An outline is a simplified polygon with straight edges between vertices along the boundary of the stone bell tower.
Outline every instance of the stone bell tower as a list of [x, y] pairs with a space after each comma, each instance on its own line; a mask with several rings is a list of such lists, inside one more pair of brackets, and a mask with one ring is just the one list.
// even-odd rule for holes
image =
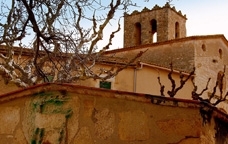
[[125, 14], [124, 19], [124, 47], [130, 47], [147, 44], [158, 42], [166, 41], [174, 39], [186, 37], [186, 21], [187, 19], [185, 15], [182, 15], [181, 11], [177, 12], [174, 6], [172, 9], [168, 3], [166, 3], [166, 5], [162, 7], [160, 7], [156, 5], [150, 10], [146, 8], [144, 8], [141, 12], [135, 11], [130, 14]]

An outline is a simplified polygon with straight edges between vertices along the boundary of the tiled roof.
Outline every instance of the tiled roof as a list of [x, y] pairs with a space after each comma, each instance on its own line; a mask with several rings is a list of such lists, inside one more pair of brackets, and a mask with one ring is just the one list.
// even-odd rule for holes
[[[228, 42], [224, 36], [222, 35], [207, 35], [205, 36], [192, 36], [183, 38], [175, 39], [167, 41], [143, 45], [118, 49], [105, 52], [105, 54], [110, 55], [114, 54], [119, 57], [124, 58], [125, 58], [126, 61], [129, 60], [140, 51], [145, 51], [147, 50], [139, 60], [144, 63], [146, 63], [152, 65], [156, 65], [160, 67], [170, 68], [170, 66], [169, 66], [172, 61], [173, 65], [173, 68], [180, 71], [188, 72], [188, 73], [192, 71], [195, 64], [190, 62], [194, 60], [194, 48], [192, 45], [188, 45], [189, 43], [193, 43], [198, 40], [200, 40], [221, 39], [225, 44], [228, 48]], [[182, 52], [175, 52], [181, 50], [179, 47], [179, 44], [183, 46], [182, 42], [187, 44], [181, 48], [183, 48]], [[191, 53], [183, 52], [183, 51], [187, 51], [191, 51]]]
[[[27, 48], [23, 48], [15, 46], [14, 48], [13, 46], [14, 54], [18, 55], [16, 54], [21, 54], [25, 56], [32, 56], [34, 54], [34, 50], [32, 49]], [[5, 54], [6, 54], [8, 49], [7, 46], [3, 45], [0, 45], [0, 53]]]
[[129, 51], [139, 49], [146, 48], [150, 47], [148, 48], [154, 48], [158, 46], [170, 44], [184, 42], [195, 40], [212, 39], [218, 39], [216, 38], [222, 39], [227, 46], [228, 48], [228, 42], [226, 38], [221, 34], [217, 34], [219, 35], [208, 35], [196, 36], [192, 36], [181, 38], [171, 40], [167, 41], [160, 42], [148, 44], [137, 46], [129, 47], [125, 48], [121, 48], [108, 51], [104, 52], [107, 54], [111, 54], [116, 53]]

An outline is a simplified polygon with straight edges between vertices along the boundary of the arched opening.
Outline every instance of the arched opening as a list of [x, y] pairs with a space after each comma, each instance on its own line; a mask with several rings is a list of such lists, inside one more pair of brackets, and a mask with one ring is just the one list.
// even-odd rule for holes
[[157, 21], [154, 19], [153, 18], [150, 22], [151, 26], [151, 42], [153, 43], [157, 42]]
[[222, 53], [222, 49], [219, 49], [219, 54], [221, 60], [223, 55]]
[[180, 36], [179, 27], [179, 23], [177, 21], [175, 24], [175, 38], [179, 38]]
[[135, 45], [140, 45], [141, 43], [141, 25], [138, 21], [136, 24], [135, 22]]
[[205, 44], [202, 44], [202, 47], [201, 47], [204, 52], [206, 51], [206, 47]]

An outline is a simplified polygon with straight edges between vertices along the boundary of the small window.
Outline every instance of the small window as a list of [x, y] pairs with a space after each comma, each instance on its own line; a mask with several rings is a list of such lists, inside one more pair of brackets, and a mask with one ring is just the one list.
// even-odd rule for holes
[[100, 81], [100, 88], [111, 89], [111, 82], [105, 81]]
[[153, 18], [150, 22], [151, 28], [151, 42], [153, 43], [157, 42], [157, 21], [154, 19]]
[[223, 55], [222, 53], [222, 49], [219, 49], [219, 54], [221, 60]]
[[135, 45], [140, 45], [141, 43], [141, 25], [138, 21], [136, 24], [135, 22]]
[[205, 53], [206, 50], [206, 48], [205, 44], [202, 44], [202, 49]]
[[175, 38], [180, 38], [180, 36], [179, 23], [177, 21], [175, 24]]

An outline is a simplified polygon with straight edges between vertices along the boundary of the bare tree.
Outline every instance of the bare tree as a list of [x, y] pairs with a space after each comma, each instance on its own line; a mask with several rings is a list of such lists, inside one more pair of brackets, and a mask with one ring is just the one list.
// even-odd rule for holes
[[[193, 69], [193, 72], [192, 70], [186, 78], [183, 74], [184, 73], [180, 71], [179, 75], [180, 81], [180, 83], [178, 87], [174, 79], [173, 78], [172, 73], [173, 75], [173, 65], [174, 64], [170, 63], [170, 71], [168, 75], [168, 79], [169, 79], [171, 83], [171, 88], [172, 86], [171, 90], [168, 90], [167, 93], [169, 96], [170, 97], [175, 97], [175, 96], [179, 90], [181, 90], [184, 86], [187, 81], [194, 75], [195, 69]], [[164, 92], [165, 86], [161, 84], [160, 77], [159, 75], [158, 79], [158, 83], [159, 81], [161, 95], [164, 96]]]
[[[228, 91], [226, 92], [225, 93], [223, 88], [224, 86], [224, 81], [226, 66], [224, 66], [224, 68], [223, 72], [218, 72], [217, 77], [216, 83], [214, 87], [212, 92], [209, 97], [209, 102], [213, 105], [215, 106], [224, 101], [225, 101], [228, 95]], [[219, 96], [217, 98], [216, 94], [218, 88], [219, 92]], [[216, 99], [214, 103], [212, 100], [213, 98]]]
[[[49, 76], [52, 76], [54, 81], [69, 82], [90, 78], [99, 79], [106, 79], [117, 75], [121, 70], [125, 68], [136, 59], [141, 56], [143, 52], [135, 56], [135, 58], [124, 65], [112, 67], [111, 69], [106, 70], [100, 69], [100, 72], [96, 73], [93, 70], [96, 63], [105, 61], [103, 57], [104, 53], [109, 49], [112, 44], [113, 39], [116, 33], [120, 31], [120, 21], [118, 20], [116, 31], [115, 30], [108, 35], [109, 38], [108, 43], [98, 49], [97, 45], [104, 37], [104, 32], [107, 25], [114, 22], [113, 20], [117, 11], [123, 12], [127, 11], [129, 6], [137, 6], [130, 0], [112, 0], [108, 1], [94, 0], [11, 0], [13, 1], [0, 0], [1, 4], [0, 15], [0, 45], [5, 47], [5, 53], [0, 53], [0, 73], [7, 83], [11, 81], [19, 85], [24, 87], [45, 81], [50, 81]], [[33, 54], [28, 58], [23, 58], [23, 52], [29, 48], [33, 48], [29, 51]], [[15, 49], [22, 51], [17, 53], [17, 62], [15, 59]]]
[[165, 88], [165, 86], [161, 83], [160, 76], [157, 77], [158, 81], [158, 82], [160, 86], [160, 92], [161, 96], [165, 96], [164, 92]]
[[[226, 91], [224, 95], [224, 81], [226, 66], [224, 66], [224, 69], [222, 73], [222, 71], [218, 72], [217, 77], [217, 79], [215, 85], [212, 90], [212, 93], [210, 93], [209, 98], [202, 98], [203, 93], [207, 90], [208, 90], [208, 86], [211, 79], [212, 78], [209, 78], [205, 87], [200, 93], [197, 93], [197, 86], [196, 86], [194, 81], [192, 78], [192, 81], [194, 88], [192, 92], [192, 96], [193, 100], [197, 100], [206, 102], [211, 104], [215, 106], [224, 101], [225, 101], [228, 95], [228, 91], [227, 93]], [[218, 89], [219, 90], [219, 94], [217, 97], [216, 93]]]
[[[195, 72], [195, 68], [191, 71], [187, 77], [184, 77], [184, 76], [182, 72], [179, 73], [180, 83], [178, 87], [172, 75], [173, 73], [173, 66], [171, 62], [170, 67], [170, 71], [168, 74], [168, 79], [170, 80], [171, 84], [171, 90], [168, 90], [167, 93], [169, 96], [170, 97], [175, 97], [178, 91], [182, 89], [187, 81], [191, 78], [192, 84], [193, 84], [192, 97], [193, 100], [197, 100], [208, 103], [213, 104], [211, 105], [215, 106], [222, 102], [228, 100], [226, 99], [228, 96], [228, 91], [226, 92], [224, 92], [224, 81], [226, 66], [224, 66], [224, 69], [222, 73], [222, 71], [218, 72], [217, 77], [217, 79], [215, 85], [212, 90], [212, 93], [210, 93], [209, 98], [204, 98], [202, 97], [203, 93], [207, 91], [208, 90], [208, 86], [211, 80], [211, 78], [209, 78], [204, 89], [203, 88], [201, 92], [197, 92], [198, 88], [194, 81], [194, 77], [191, 76], [193, 76]], [[160, 76], [158, 76], [158, 82], [160, 86], [160, 92], [161, 96], [164, 96], [165, 86], [161, 83]], [[219, 90], [219, 95], [217, 95], [217, 91]]]
[[210, 77], [208, 80], [206, 86], [200, 93], [197, 93], [198, 87], [195, 85], [194, 78], [192, 78], [192, 83], [194, 87], [192, 93], [192, 99], [194, 100], [198, 100], [203, 101], [205, 100], [201, 97], [206, 90], [208, 90], [208, 86], [211, 79]]

